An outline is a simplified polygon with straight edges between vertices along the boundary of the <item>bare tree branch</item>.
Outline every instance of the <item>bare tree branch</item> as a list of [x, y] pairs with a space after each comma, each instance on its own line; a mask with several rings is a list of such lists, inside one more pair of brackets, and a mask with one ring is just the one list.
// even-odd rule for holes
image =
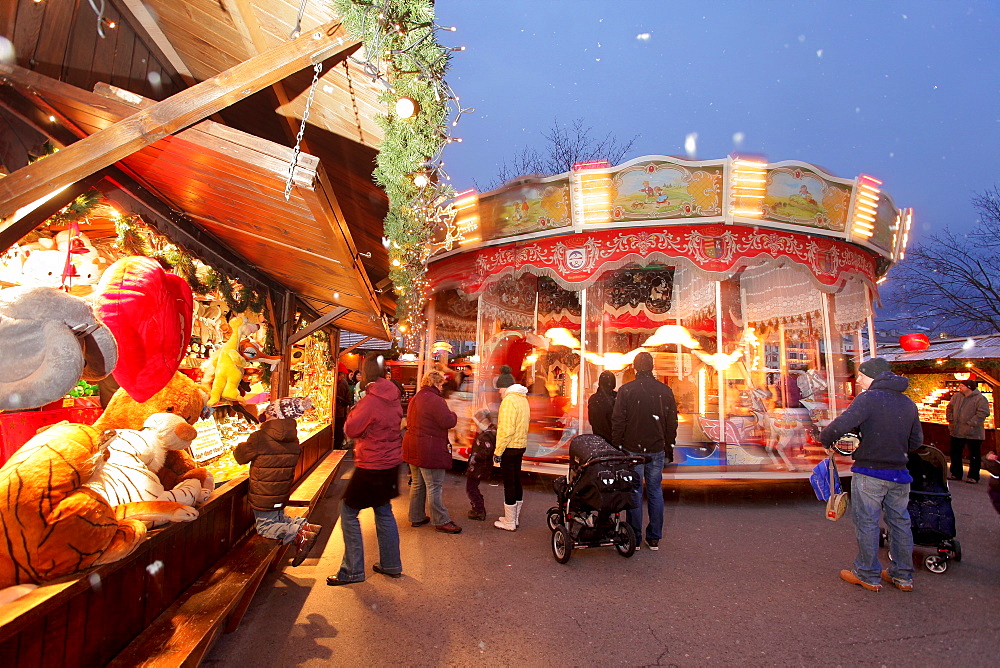
[[960, 335], [982, 334], [1000, 332], [1000, 259], [995, 250], [1000, 244], [1000, 189], [994, 188], [973, 196], [972, 202], [980, 215], [973, 230], [969, 234], [956, 235], [947, 229], [911, 249], [905, 260], [896, 268], [891, 291], [887, 296], [887, 302], [908, 311], [912, 319], [926, 319], [926, 325]]
[[555, 118], [552, 127], [541, 134], [546, 143], [543, 152], [527, 147], [520, 150], [509, 162], [505, 158], [495, 178], [482, 187], [478, 182], [474, 182], [477, 189], [483, 192], [497, 188], [514, 179], [530, 175], [549, 176], [570, 171], [575, 163], [607, 159], [612, 165], [619, 164], [640, 135], [636, 135], [621, 143], [611, 131], [599, 139], [593, 136], [593, 128], [585, 124], [584, 119], [576, 119], [568, 126], [560, 124]]

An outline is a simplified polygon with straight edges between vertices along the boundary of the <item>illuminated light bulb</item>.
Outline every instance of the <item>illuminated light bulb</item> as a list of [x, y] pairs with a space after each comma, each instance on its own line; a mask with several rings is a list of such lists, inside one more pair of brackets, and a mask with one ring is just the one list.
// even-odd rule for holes
[[405, 96], [399, 98], [396, 103], [395, 108], [397, 116], [402, 119], [407, 119], [415, 116], [420, 112], [420, 107], [416, 100]]
[[53, 122], [52, 123], [56, 122], [56, 118], [54, 116], [50, 115], [48, 118], [49, 122]]
[[429, 179], [427, 175], [423, 173], [418, 173], [413, 176], [413, 184], [419, 188], [423, 188], [427, 186], [429, 182]]
[[399, 259], [394, 258], [391, 263], [393, 265], [391, 266], [397, 267], [401, 266]]

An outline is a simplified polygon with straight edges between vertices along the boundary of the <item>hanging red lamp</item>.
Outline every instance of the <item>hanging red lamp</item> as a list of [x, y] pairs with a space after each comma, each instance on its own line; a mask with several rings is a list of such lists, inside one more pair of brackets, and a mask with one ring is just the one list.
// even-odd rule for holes
[[916, 333], [914, 334], [908, 334], [900, 336], [899, 341], [900, 347], [905, 351], [910, 352], [926, 350], [930, 347], [930, 340], [926, 333]]

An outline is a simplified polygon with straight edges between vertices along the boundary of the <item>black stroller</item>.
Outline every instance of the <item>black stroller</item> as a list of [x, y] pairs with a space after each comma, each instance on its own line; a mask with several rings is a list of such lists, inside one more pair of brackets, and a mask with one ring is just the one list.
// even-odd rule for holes
[[632, 528], [624, 519], [621, 512], [632, 508], [632, 493], [637, 480], [633, 467], [645, 461], [644, 457], [627, 455], [611, 446], [601, 437], [591, 434], [574, 437], [569, 446], [569, 471], [566, 477], [555, 479], [554, 486], [558, 504], [547, 511], [547, 523], [552, 532], [552, 548], [555, 559], [560, 563], [568, 562], [574, 548], [604, 547], [613, 545], [621, 556], [630, 557], [636, 552], [637, 540]]
[[[943, 453], [936, 448], [925, 446], [909, 455], [907, 468], [913, 478], [907, 507], [911, 520], [911, 529], [915, 545], [936, 548], [936, 552], [926, 555], [923, 562], [929, 572], [940, 574], [946, 572], [950, 559], [960, 563], [962, 555], [960, 542], [956, 537], [956, 526], [947, 479], [947, 462]], [[888, 535], [884, 528], [880, 531], [880, 545], [885, 545]]]

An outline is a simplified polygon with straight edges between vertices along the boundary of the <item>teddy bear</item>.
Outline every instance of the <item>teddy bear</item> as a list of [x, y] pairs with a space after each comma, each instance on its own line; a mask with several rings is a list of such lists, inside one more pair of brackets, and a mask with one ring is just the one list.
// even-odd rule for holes
[[85, 485], [98, 493], [114, 507], [129, 505], [124, 514], [130, 518], [139, 519], [153, 527], [173, 522], [195, 520], [200, 513], [193, 507], [203, 503], [209, 498], [213, 487], [210, 475], [205, 481], [190, 478], [184, 480], [170, 490], [165, 490], [156, 473], [162, 468], [168, 451], [188, 449], [197, 435], [197, 430], [180, 416], [172, 413], [156, 413], [147, 418], [141, 430], [117, 429], [107, 448], [109, 455], [107, 462]]
[[[198, 421], [206, 409], [207, 391], [184, 374], [176, 372], [165, 387], [144, 402], [137, 402], [123, 389], [117, 390], [110, 400], [103, 413], [94, 424], [95, 429], [142, 429], [146, 419], [157, 413], [174, 413], [191, 425]], [[197, 466], [192, 456], [185, 450], [169, 450], [166, 454], [163, 465], [156, 474], [165, 489], [170, 490], [186, 479], [197, 479], [205, 487], [211, 489], [214, 485], [211, 475], [206, 469]]]
[[17, 585], [38, 584], [94, 566], [115, 561], [129, 555], [145, 536], [146, 527], [141, 520], [117, 515], [115, 508], [96, 492], [84, 485], [103, 465], [107, 455], [107, 446], [113, 435], [83, 424], [61, 423], [40, 432], [17, 451], [0, 470], [0, 548], [0, 604], [27, 592], [24, 587], [16, 587], [13, 593], [3, 590]]

